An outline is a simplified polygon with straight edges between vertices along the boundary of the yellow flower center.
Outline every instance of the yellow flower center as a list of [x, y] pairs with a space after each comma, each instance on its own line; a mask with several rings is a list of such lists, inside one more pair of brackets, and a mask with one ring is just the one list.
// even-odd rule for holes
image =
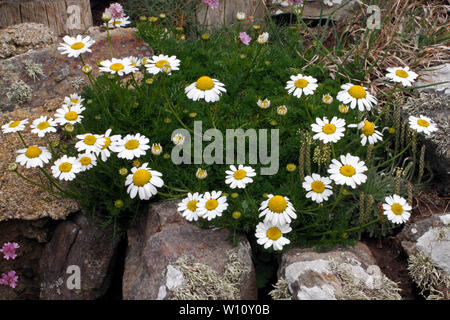
[[238, 170], [233, 174], [235, 175], [233, 175], [236, 180], [241, 180], [246, 177], [247, 174], [245, 170], [240, 169]]
[[85, 47], [85, 44], [82, 42], [77, 42], [73, 44], [72, 43], [71, 48], [74, 50], [79, 50]]
[[197, 176], [203, 176], [205, 173], [205, 171], [203, 170], [199, 170], [197, 174]]
[[31, 146], [26, 150], [25, 154], [27, 158], [35, 158], [39, 157], [42, 153], [42, 150], [38, 147], [34, 146]]
[[122, 24], [122, 21], [120, 20], [116, 20], [112, 23], [115, 25], [119, 25]]
[[202, 76], [196, 81], [196, 85], [197, 89], [205, 91], [210, 90], [214, 87], [214, 83], [212, 79], [210, 77], [206, 76]]
[[69, 121], [73, 121], [77, 120], [78, 116], [78, 114], [77, 113], [73, 111], [70, 111], [66, 113], [65, 118], [65, 119]]
[[418, 125], [423, 127], [427, 127], [429, 126], [429, 122], [425, 120], [421, 119], [418, 119], [417, 122]]
[[158, 152], [162, 149], [158, 146], [154, 146], [153, 149], [155, 152]]
[[267, 237], [272, 240], [276, 241], [277, 240], [281, 237], [282, 234], [279, 228], [275, 227], [271, 227], [273, 228], [268, 229], [266, 233]]
[[361, 132], [366, 136], [370, 136], [374, 134], [375, 128], [373, 123], [369, 121], [364, 121], [364, 126], [361, 128]]
[[307, 87], [308, 83], [308, 81], [304, 79], [299, 79], [295, 81], [294, 85], [298, 88], [302, 89]]
[[9, 125], [10, 128], [14, 128], [17, 127], [20, 123], [20, 121], [16, 121], [18, 120], [14, 121], [10, 124]]
[[150, 172], [148, 170], [144, 169], [138, 169], [133, 175], [133, 182], [135, 186], [141, 187], [147, 184], [150, 180], [152, 176]]
[[403, 78], [407, 78], [409, 76], [407, 72], [403, 70], [399, 69], [401, 70], [398, 70], [395, 72], [397, 76]]
[[164, 60], [159, 60], [161, 61], [156, 62], [156, 64], [155, 64], [157, 68], [161, 69], [165, 64], [166, 66], [166, 64], [170, 66], [170, 63], [168, 61]]
[[289, 172], [293, 172], [292, 171], [296, 170], [296, 165], [291, 163], [292, 164], [288, 164], [286, 167]]
[[363, 87], [358, 85], [353, 85], [348, 91], [348, 92], [352, 97], [356, 99], [360, 99], [365, 98], [367, 94]]
[[124, 69], [124, 68], [123, 64], [119, 63], [115, 63], [111, 65], [110, 68], [112, 70], [116, 72]]
[[268, 206], [271, 211], [276, 213], [280, 213], [284, 212], [287, 207], [287, 202], [284, 197], [279, 195], [274, 195], [269, 201]]
[[336, 126], [332, 124], [327, 124], [325, 125], [324, 125], [322, 129], [324, 133], [329, 135], [335, 133], [336, 129]]
[[325, 191], [325, 186], [323, 182], [319, 180], [315, 181], [314, 181], [311, 186], [312, 190], [317, 193], [323, 193], [324, 189]]
[[88, 166], [90, 163], [91, 165], [92, 159], [89, 157], [84, 157], [80, 159], [80, 163], [84, 166]]
[[403, 212], [403, 208], [400, 204], [396, 203], [394, 203], [391, 207], [392, 212], [397, 215], [401, 215]]
[[72, 168], [72, 164], [67, 162], [63, 162], [63, 163], [59, 165], [59, 170], [62, 172], [70, 172]]
[[102, 150], [103, 150], [109, 147], [111, 143], [111, 141], [109, 137], [103, 137], [105, 140], [105, 142], [103, 146], [102, 145]]
[[352, 177], [356, 172], [352, 165], [345, 165], [340, 168], [340, 173], [345, 176], [348, 177]]
[[126, 149], [131, 150], [138, 148], [139, 144], [139, 141], [134, 139], [132, 140], [130, 140], [125, 143], [125, 147]]
[[208, 210], [212, 210], [216, 209], [219, 203], [218, 202], [216, 199], [211, 199], [206, 202], [205, 207]]
[[80, 101], [77, 99], [70, 99], [71, 102], [75, 104], [76, 104]]
[[197, 208], [198, 201], [194, 200], [192, 200], [188, 202], [187, 207], [190, 211], [194, 212], [196, 211], [198, 207]]
[[91, 135], [87, 135], [84, 139], [84, 143], [87, 145], [94, 145], [96, 143], [97, 139], [95, 136]]
[[45, 121], [40, 123], [37, 126], [38, 129], [40, 130], [44, 130], [50, 126], [49, 122]]

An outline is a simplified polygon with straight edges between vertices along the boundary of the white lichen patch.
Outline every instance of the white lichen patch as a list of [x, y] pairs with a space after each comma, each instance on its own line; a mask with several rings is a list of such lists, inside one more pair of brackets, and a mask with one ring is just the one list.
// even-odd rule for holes
[[[246, 264], [239, 258], [239, 248], [228, 251], [228, 261], [224, 268], [224, 272], [220, 274], [209, 266], [198, 262], [191, 256], [182, 256], [172, 265], [172, 284], [170, 289], [167, 284], [167, 274], [165, 288], [169, 289], [173, 296], [173, 300], [237, 300], [241, 299], [240, 291], [241, 277], [247, 270]], [[165, 296], [164, 291], [160, 288], [158, 296]]]
[[408, 259], [408, 270], [411, 277], [416, 284], [421, 290], [421, 294], [429, 299], [445, 299], [444, 289], [448, 293], [450, 290], [450, 275], [439, 268], [436, 267], [431, 258], [426, 255], [422, 252], [418, 251], [418, 253], [411, 255]]
[[450, 224], [450, 214], [444, 214], [446, 215], [442, 215], [439, 217], [442, 223], [447, 226], [448, 225]]
[[20, 80], [13, 83], [10, 88], [6, 95], [11, 102], [15, 102], [19, 104], [25, 103], [30, 101], [32, 97], [32, 89], [25, 83], [21, 80]]
[[444, 228], [431, 228], [426, 232], [417, 240], [416, 247], [419, 251], [423, 252], [426, 256], [430, 257], [434, 264], [438, 267], [445, 271], [446, 273], [450, 274], [450, 231], [448, 228]]
[[294, 282], [304, 273], [308, 271], [313, 271], [317, 273], [321, 273], [330, 274], [332, 273], [328, 260], [318, 259], [313, 261], [301, 261], [293, 263], [286, 267], [285, 272], [285, 278], [289, 286]]
[[300, 290], [298, 291], [297, 296], [298, 300], [337, 300], [334, 287], [330, 285], [325, 284], [321, 286], [305, 287], [307, 286], [300, 286]]

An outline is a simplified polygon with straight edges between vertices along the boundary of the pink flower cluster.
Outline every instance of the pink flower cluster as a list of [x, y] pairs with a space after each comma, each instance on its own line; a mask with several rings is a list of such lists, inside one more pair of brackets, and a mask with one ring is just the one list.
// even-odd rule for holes
[[203, 1], [206, 5], [212, 9], [217, 9], [219, 6], [219, 0], [203, 0]]
[[14, 288], [17, 286], [18, 278], [15, 271], [9, 271], [7, 274], [3, 273], [0, 279], [0, 285], [6, 285], [12, 288]]
[[113, 3], [104, 11], [111, 14], [112, 19], [120, 19], [124, 17], [124, 13], [122, 5], [119, 3]]
[[20, 247], [19, 244], [15, 243], [16, 242], [10, 243], [12, 242], [6, 242], [8, 243], [4, 243], [2, 248], [0, 250], [1, 253], [3, 253], [5, 259], [7, 260], [12, 259], [14, 260], [17, 256], [16, 252], [14, 251]]
[[239, 34], [239, 38], [241, 42], [245, 45], [249, 45], [250, 42], [252, 38], [245, 32], [240, 32]]
[[[16, 249], [20, 248], [19, 244], [14, 242], [8, 242], [3, 244], [2, 248], [0, 249], [0, 253], [3, 253], [4, 257], [4, 259], [8, 260], [10, 259], [14, 260], [17, 256], [16, 251]], [[12, 288], [14, 288], [17, 286], [18, 278], [15, 271], [12, 270], [5, 274], [5, 273], [2, 274], [0, 280], [0, 285], [6, 285]]]

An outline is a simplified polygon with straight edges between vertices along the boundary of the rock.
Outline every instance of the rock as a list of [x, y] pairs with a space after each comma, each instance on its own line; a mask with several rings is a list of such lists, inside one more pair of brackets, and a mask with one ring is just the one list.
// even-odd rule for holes
[[57, 39], [52, 30], [42, 24], [34, 23], [23, 23], [0, 30], [0, 59], [4, 59], [16, 55], [24, 53], [32, 49], [42, 48], [52, 44], [56, 43]]
[[[317, 0], [304, 0], [304, 7], [302, 17], [305, 19], [320, 19], [322, 16], [322, 19], [326, 19], [333, 13], [330, 19], [335, 20], [341, 20], [350, 14], [353, 9], [358, 2], [357, 1], [353, 1], [336, 11], [336, 9], [340, 6], [336, 4], [332, 6], [326, 5], [321, 6], [321, 1]], [[268, 4], [269, 10], [272, 15], [289, 14], [291, 13], [291, 8], [287, 0], [273, 0]], [[301, 6], [293, 6], [297, 10], [301, 10]]]
[[[0, 61], [0, 96], [7, 96], [12, 98], [2, 99], [0, 101], [0, 113], [18, 108], [27, 102], [27, 106], [32, 108], [43, 105], [46, 101], [58, 97], [63, 97], [80, 90], [79, 81], [80, 77], [85, 80], [85, 84], [89, 84], [87, 78], [81, 71], [81, 63], [79, 58], [68, 58], [67, 55], [62, 55], [58, 49], [59, 43], [44, 48], [35, 50]], [[134, 36], [135, 29], [129, 28], [119, 28], [111, 31], [113, 52], [115, 57], [140, 56], [151, 55], [152, 51], [144, 42]], [[85, 61], [93, 67], [95, 76], [99, 74], [97, 64], [99, 60], [110, 58], [109, 48], [106, 39], [106, 32], [96, 33], [94, 27], [91, 31], [96, 42], [91, 48], [92, 53], [87, 53], [83, 55]], [[26, 101], [18, 101], [13, 98], [15, 93], [10, 90], [14, 83], [20, 83], [19, 80], [23, 82], [31, 89], [32, 95], [30, 100]], [[29, 75], [26, 71], [26, 64], [30, 61], [41, 68], [42, 75], [37, 79]]]
[[[230, 241], [230, 232], [225, 229], [202, 229], [184, 220], [178, 212], [176, 202], [152, 203], [147, 214], [140, 217], [136, 226], [128, 231], [128, 243], [123, 280], [123, 298], [127, 300], [184, 299], [256, 299], [257, 294], [255, 273], [251, 258], [251, 250], [248, 241], [243, 238], [239, 239], [238, 245], [234, 248]], [[205, 282], [196, 281], [200, 278]]]
[[403, 119], [407, 124], [409, 116], [418, 116], [423, 115], [432, 119], [438, 125], [438, 130], [428, 135], [423, 135], [426, 148], [425, 159], [427, 163], [435, 172], [435, 179], [439, 182], [435, 183], [443, 194], [448, 194], [450, 191], [450, 141], [448, 138], [450, 135], [450, 96], [433, 93], [429, 93], [421, 92], [419, 97], [410, 97], [402, 107]]
[[[0, 142], [0, 221], [12, 219], [33, 220], [45, 217], [49, 217], [53, 219], [63, 219], [71, 213], [78, 211], [79, 207], [75, 201], [67, 199], [61, 200], [56, 200], [49, 198], [49, 194], [40, 188], [35, 186], [19, 177], [16, 173], [8, 170], [8, 165], [15, 162], [17, 154], [16, 150], [24, 148], [17, 134], [13, 133], [7, 134], [0, 133], [1, 137]], [[42, 115], [53, 116], [56, 109], [60, 107], [62, 99], [49, 100], [43, 107], [38, 107], [31, 110], [19, 109], [0, 116], [0, 124], [2, 125], [10, 121], [28, 119], [30, 124], [35, 119]], [[40, 138], [33, 134], [27, 129], [21, 133], [28, 145], [36, 145], [45, 146], [46, 142], [44, 138]], [[37, 182], [44, 175], [37, 169], [27, 169], [18, 164], [18, 172]], [[60, 141], [64, 135], [54, 134], [49, 135], [50, 141]], [[45, 168], [48, 172], [51, 165], [50, 163]]]
[[420, 72], [421, 74], [420, 78], [415, 84], [415, 86], [422, 86], [444, 82], [447, 82], [438, 85], [424, 88], [417, 89], [420, 91], [427, 92], [436, 92], [441, 94], [450, 95], [450, 62], [445, 64], [441, 65], [430, 68], [430, 70]]
[[299, 300], [346, 300], [361, 299], [366, 300], [401, 299], [397, 285], [385, 276], [377, 265], [368, 247], [360, 242], [353, 247], [336, 247], [326, 252], [319, 253], [310, 248], [305, 249], [295, 248], [289, 250], [282, 255], [282, 259], [278, 273], [279, 282], [285, 282], [292, 299]]
[[50, 237], [51, 232], [54, 228], [55, 222], [48, 218], [33, 221], [13, 220], [0, 222], [0, 247], [7, 242], [14, 242], [18, 243], [20, 247], [16, 251], [17, 256], [15, 260], [9, 259], [10, 260], [3, 259], [3, 255], [0, 253], [0, 274], [5, 273], [11, 270], [15, 271], [18, 278], [17, 287], [13, 289], [9, 287], [0, 285], [0, 300], [35, 300], [39, 299], [40, 284], [39, 267], [39, 259], [47, 241]]
[[410, 275], [423, 292], [430, 291], [430, 294], [440, 293], [440, 298], [445, 298], [450, 300], [450, 213], [435, 215], [420, 221], [405, 226], [401, 233], [396, 236], [409, 258], [409, 263], [408, 267]]
[[[41, 283], [40, 299], [47, 300], [90, 300], [102, 297], [109, 287], [113, 268], [115, 263], [117, 244], [113, 242], [111, 228], [103, 229], [95, 227], [90, 219], [82, 214], [76, 214], [73, 218], [60, 223], [57, 227], [50, 242], [45, 247], [39, 263], [40, 267]], [[77, 267], [80, 272], [80, 288], [69, 286], [77, 282], [73, 280]]]

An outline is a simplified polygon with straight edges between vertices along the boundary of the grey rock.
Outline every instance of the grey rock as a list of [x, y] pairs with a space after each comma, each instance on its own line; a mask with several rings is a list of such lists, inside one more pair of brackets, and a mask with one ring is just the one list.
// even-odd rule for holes
[[[184, 220], [177, 210], [177, 202], [151, 203], [147, 214], [140, 217], [136, 226], [128, 230], [128, 243], [123, 280], [123, 298], [127, 300], [135, 300], [174, 299], [174, 290], [188, 284], [191, 275], [185, 268], [188, 262], [209, 272], [222, 281], [222, 276], [227, 273], [227, 267], [229, 263], [239, 262], [241, 267], [238, 283], [225, 283], [229, 289], [234, 286], [241, 299], [256, 299], [257, 294], [255, 273], [251, 258], [251, 250], [248, 241], [240, 237], [237, 247], [233, 247], [230, 240], [230, 232], [225, 229], [202, 229]], [[203, 294], [207, 291], [200, 284], [194, 289], [199, 292], [191, 294], [193, 299], [198, 293]], [[210, 289], [215, 287], [216, 283], [207, 282], [202, 285]], [[236, 261], [229, 261], [229, 252], [234, 252]], [[214, 300], [214, 293], [207, 297]]]
[[[40, 299], [47, 300], [92, 300], [102, 297], [108, 288], [111, 280], [112, 271], [116, 257], [117, 243], [113, 242], [111, 228], [97, 229], [84, 214], [76, 214], [72, 220], [66, 220], [58, 225], [51, 240], [46, 246], [40, 259], [40, 266], [41, 284]], [[69, 286], [73, 283], [73, 265], [80, 270], [80, 288]]]
[[450, 95], [450, 62], [445, 64], [441, 65], [430, 68], [431, 70], [421, 72], [421, 77], [414, 86], [422, 86], [444, 82], [448, 82], [429, 87], [417, 89], [420, 91], [431, 92], [436, 92], [442, 94]]

